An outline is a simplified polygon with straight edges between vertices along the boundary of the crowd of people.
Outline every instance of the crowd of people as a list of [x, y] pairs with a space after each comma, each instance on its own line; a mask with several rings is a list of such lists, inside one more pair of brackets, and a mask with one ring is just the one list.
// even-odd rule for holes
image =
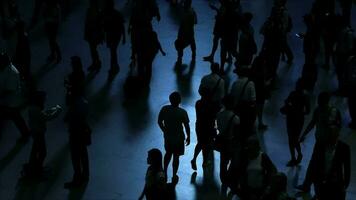
[[[277, 73], [281, 59], [291, 66], [295, 57], [288, 43], [288, 34], [293, 30], [293, 20], [287, 9], [287, 0], [275, 0], [269, 16], [259, 31], [263, 38], [263, 43], [259, 51], [255, 39], [255, 31], [252, 25], [254, 13], [244, 12], [239, 0], [219, 0], [219, 6], [209, 4], [216, 13], [213, 34], [213, 42], [211, 54], [202, 59], [210, 63], [211, 73], [202, 77], [198, 91], [201, 98], [195, 104], [196, 117], [195, 128], [197, 141], [191, 161], [191, 169], [197, 171], [197, 158], [202, 152], [204, 170], [211, 167], [213, 150], [219, 152], [220, 158], [219, 172], [220, 176], [222, 197], [235, 195], [244, 200], [283, 200], [294, 199], [287, 194], [287, 177], [277, 169], [267, 154], [263, 152], [257, 136], [258, 131], [266, 131], [268, 127], [263, 120], [264, 103], [278, 86]], [[304, 182], [295, 188], [304, 192], [309, 192], [313, 184], [315, 191], [315, 199], [324, 200], [339, 200], [346, 199], [346, 191], [349, 185], [351, 168], [350, 147], [339, 139], [342, 123], [342, 113], [329, 102], [332, 95], [347, 98], [351, 121], [348, 128], [356, 130], [356, 42], [351, 25], [351, 0], [338, 0], [342, 13], [336, 13], [336, 0], [315, 0], [312, 9], [304, 17], [306, 31], [297, 35], [303, 42], [303, 50], [305, 57], [303, 69], [294, 89], [290, 93], [279, 111], [286, 116], [286, 129], [291, 159], [285, 164], [289, 167], [297, 166], [303, 159], [301, 144], [314, 127], [316, 140]], [[62, 14], [68, 12], [69, 1], [51, 0], [36, 0], [31, 23], [28, 27], [21, 16], [15, 2], [2, 0], [0, 4], [2, 35], [5, 39], [15, 35], [16, 39], [15, 54], [12, 59], [4, 50], [0, 55], [0, 119], [13, 121], [21, 134], [19, 142], [27, 142], [32, 136], [33, 142], [29, 160], [23, 167], [22, 175], [26, 178], [38, 177], [43, 173], [46, 154], [46, 144], [45, 135], [47, 122], [57, 117], [64, 109], [59, 105], [45, 109], [46, 92], [39, 89], [31, 72], [31, 50], [27, 30], [37, 26], [40, 19], [44, 20], [44, 32], [48, 40], [50, 53], [46, 62], [56, 64], [62, 61], [62, 50], [57, 39]], [[126, 31], [129, 35], [131, 40], [131, 67], [137, 67], [137, 81], [144, 86], [149, 86], [151, 80], [153, 62], [158, 52], [166, 54], [152, 25], [152, 18], [161, 19], [159, 7], [155, 0], [132, 0], [132, 10], [130, 18], [126, 20], [121, 12], [115, 8], [114, 0], [90, 0], [84, 21], [84, 40], [88, 43], [92, 63], [87, 69], [89, 73], [98, 74], [102, 66], [97, 47], [104, 42], [110, 50], [110, 61], [109, 78], [114, 78], [120, 71], [118, 45], [126, 42]], [[149, 149], [147, 160], [149, 167], [147, 171], [145, 187], [139, 199], [171, 199], [167, 182], [169, 165], [172, 159], [173, 176], [171, 185], [176, 186], [179, 182], [178, 174], [180, 158], [191, 141], [190, 118], [186, 110], [180, 106], [182, 98], [178, 91], [169, 95], [170, 105], [163, 106], [158, 116], [158, 126], [163, 132], [165, 155], [158, 149]], [[88, 113], [88, 103], [85, 97], [85, 85], [86, 75], [80, 56], [71, 56], [72, 72], [65, 78], [66, 98], [66, 110], [65, 120], [68, 126], [70, 149], [74, 173], [72, 180], [63, 186], [69, 189], [80, 187], [89, 181], [89, 161], [87, 148], [91, 143], [91, 127], [87, 121]], [[183, 10], [176, 40], [173, 42], [177, 52], [176, 65], [182, 65], [183, 51], [190, 45], [193, 62], [196, 58], [195, 26], [198, 22], [198, 16], [193, 7], [192, 0], [171, 1], [173, 7], [182, 6]], [[318, 69], [329, 70], [333, 64], [338, 81], [338, 91], [322, 91], [318, 96], [318, 103], [304, 132], [305, 117], [311, 113], [311, 97], [317, 81]], [[225, 63], [234, 63], [237, 79], [230, 87], [225, 81]], [[220, 44], [220, 63], [214, 62], [214, 56]], [[22, 117], [22, 110], [28, 106], [28, 122]], [[319, 63], [317, 57], [322, 54], [324, 63]], [[128, 21], [128, 29], [125, 29], [125, 21]]]

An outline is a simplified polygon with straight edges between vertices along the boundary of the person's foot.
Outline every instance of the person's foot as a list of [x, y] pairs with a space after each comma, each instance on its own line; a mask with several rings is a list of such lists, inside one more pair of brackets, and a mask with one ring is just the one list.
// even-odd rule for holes
[[297, 163], [298, 162], [294, 159], [293, 159], [289, 161], [286, 166], [288, 167], [292, 167], [296, 165]]
[[172, 183], [173, 185], [177, 185], [177, 184], [179, 181], [179, 177], [176, 175], [175, 174], [172, 178]]
[[264, 124], [259, 124], [258, 129], [258, 130], [263, 131], [267, 130], [268, 128], [268, 126]]
[[214, 60], [213, 56], [210, 55], [208, 56], [203, 57], [203, 60], [206, 61], [213, 62]]
[[196, 161], [195, 160], [191, 160], [191, 166], [194, 171], [198, 170], [197, 169]]
[[308, 187], [303, 184], [296, 186], [295, 188], [303, 192], [308, 193], [310, 192], [310, 187]]

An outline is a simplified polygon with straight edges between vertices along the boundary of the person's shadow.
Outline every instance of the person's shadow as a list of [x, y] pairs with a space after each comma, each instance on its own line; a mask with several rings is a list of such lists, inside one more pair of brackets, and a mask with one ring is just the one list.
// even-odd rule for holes
[[[185, 64], [180, 65], [176, 63], [174, 67], [174, 70], [176, 74], [176, 78], [178, 90], [181, 93], [182, 97], [188, 97], [192, 95], [192, 79], [194, 72], [196, 64], [197, 63], [193, 60], [192, 60], [189, 66]], [[188, 72], [184, 72], [187, 70], [188, 67]]]
[[190, 183], [195, 186], [196, 193], [195, 200], [217, 200], [221, 198], [220, 193], [220, 188], [214, 177], [214, 163], [210, 163], [212, 164], [208, 166], [203, 168], [203, 177], [201, 183], [197, 183], [197, 171], [192, 174]]
[[131, 71], [129, 74], [124, 84], [124, 100], [122, 104], [126, 115], [127, 124], [129, 129], [130, 129], [129, 133], [138, 133], [145, 129], [145, 127], [149, 126], [149, 118], [151, 117], [150, 110], [149, 102], [148, 102], [150, 94], [150, 88], [144, 85], [148, 83], [143, 83], [138, 76], [134, 76]]

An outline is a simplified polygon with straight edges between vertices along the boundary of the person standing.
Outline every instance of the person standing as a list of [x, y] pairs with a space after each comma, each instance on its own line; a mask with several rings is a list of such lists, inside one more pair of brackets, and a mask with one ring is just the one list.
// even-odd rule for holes
[[69, 189], [79, 187], [85, 184], [89, 181], [89, 164], [88, 151], [87, 147], [91, 144], [91, 129], [87, 121], [88, 113], [88, 103], [81, 95], [75, 94], [71, 99], [68, 105], [68, 110], [66, 114], [65, 120], [68, 124], [70, 152], [71, 156], [72, 164], [74, 172], [73, 177], [71, 181], [64, 184], [64, 188]]
[[[304, 116], [310, 113], [310, 104], [309, 99], [305, 91], [304, 91], [301, 79], [299, 79], [296, 84], [295, 90], [290, 93], [288, 97], [285, 101], [285, 106], [281, 109], [282, 113], [286, 115], [286, 119], [287, 129], [289, 144], [289, 148], [291, 156], [291, 159], [286, 166], [291, 167], [297, 165], [301, 162], [303, 156], [301, 150], [299, 139], [301, 133], [303, 128], [304, 122]], [[297, 155], [297, 159], [295, 155], [295, 149], [298, 153], [298, 157]]]
[[239, 58], [237, 62], [239, 66], [242, 65], [250, 65], [253, 59], [253, 57], [257, 52], [257, 46], [254, 37], [254, 30], [251, 24], [251, 20], [253, 19], [253, 14], [248, 12], [243, 14], [242, 19], [241, 33], [239, 43]]
[[196, 55], [196, 47], [195, 38], [194, 27], [197, 23], [197, 16], [191, 4], [192, 4], [192, 0], [185, 0], [184, 3], [184, 12], [180, 26], [178, 32], [178, 37], [176, 41], [175, 42], [175, 47], [178, 53], [177, 64], [180, 65], [182, 64], [183, 52], [186, 47], [189, 46], [191, 47], [192, 55], [192, 59], [194, 62]]
[[118, 61], [117, 49], [122, 37], [122, 43], [124, 44], [126, 43], [125, 28], [124, 23], [125, 23], [123, 15], [119, 11], [115, 9], [114, 1], [112, 0], [106, 0], [106, 2], [104, 12], [104, 26], [105, 38], [107, 45], [110, 50], [110, 54], [111, 58], [110, 68], [109, 72], [110, 76], [114, 76], [115, 75], [120, 71], [120, 67]]
[[[167, 171], [168, 167], [173, 155], [173, 175], [172, 182], [177, 185], [179, 177], [178, 178], [177, 174], [179, 166], [179, 157], [184, 155], [184, 142], [186, 142], [187, 147], [190, 143], [190, 131], [189, 120], [187, 112], [183, 109], [179, 107], [181, 100], [181, 95], [177, 92], [173, 92], [169, 97], [171, 105], [167, 105], [163, 107], [159, 113], [158, 120], [158, 124], [163, 133], [164, 139], [164, 144], [166, 152], [164, 158], [164, 171], [167, 178]], [[187, 137], [185, 139], [183, 128], [184, 126]]]
[[10, 120], [14, 122], [17, 128], [21, 134], [21, 138], [18, 140], [22, 142], [27, 142], [30, 136], [29, 130], [25, 121], [21, 115], [21, 107], [24, 100], [22, 93], [20, 75], [18, 71], [12, 63], [9, 57], [6, 53], [2, 52], [0, 55], [0, 119], [5, 120]]
[[72, 56], [74, 57], [71, 57], [71, 65], [72, 71], [67, 77], [64, 82], [66, 90], [66, 101], [67, 105], [69, 104], [72, 98], [74, 98], [79, 95], [81, 96], [84, 95], [85, 91], [85, 74], [83, 70], [83, 66], [80, 57], [76, 56]]
[[57, 39], [61, 17], [61, 11], [59, 3], [55, 0], [48, 0], [45, 2], [44, 15], [45, 24], [44, 22], [45, 30], [45, 32], [49, 43], [50, 53], [47, 60], [49, 62], [53, 62], [53, 61], [57, 64], [61, 61], [62, 57], [61, 52]]
[[61, 113], [62, 109], [59, 105], [53, 107], [49, 109], [45, 110], [46, 93], [42, 91], [36, 91], [32, 95], [28, 112], [28, 121], [29, 129], [31, 133], [33, 140], [32, 148], [31, 150], [29, 162], [26, 166], [28, 166], [25, 172], [25, 176], [34, 177], [40, 175], [43, 171], [43, 164], [45, 160], [47, 153], [46, 142], [45, 137], [45, 133], [47, 130], [47, 122], [51, 120], [56, 118]]
[[16, 26], [17, 30], [17, 41], [15, 54], [14, 59], [14, 63], [19, 71], [22, 79], [28, 81], [31, 75], [31, 69], [30, 71], [31, 63], [31, 50], [28, 35], [25, 29], [25, 24], [23, 21], [19, 21]]
[[91, 0], [89, 8], [87, 10], [85, 22], [84, 33], [84, 39], [87, 41], [89, 45], [92, 62], [92, 63], [88, 69], [90, 71], [95, 71], [100, 69], [101, 67], [101, 63], [98, 51], [97, 50], [98, 45], [102, 43], [104, 39], [103, 20], [103, 14], [101, 10], [99, 8], [98, 0]]

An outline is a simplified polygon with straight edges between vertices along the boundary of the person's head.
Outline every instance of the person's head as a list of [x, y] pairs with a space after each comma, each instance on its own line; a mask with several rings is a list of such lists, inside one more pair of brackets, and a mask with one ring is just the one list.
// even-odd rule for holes
[[80, 57], [76, 56], [72, 56], [71, 59], [71, 64], [73, 72], [81, 72], [83, 69], [83, 67]]
[[160, 150], [155, 148], [153, 149], [152, 149], [148, 151], [147, 164], [148, 164], [154, 167], [155, 168], [162, 168], [162, 154]]
[[42, 91], [34, 91], [32, 95], [31, 94], [30, 102], [32, 105], [40, 107], [42, 109], [44, 109], [44, 107], [47, 95], [46, 92]]
[[318, 105], [322, 107], [325, 107], [329, 105], [330, 98], [330, 94], [327, 92], [323, 92], [319, 94], [318, 99]]
[[226, 110], [233, 110], [234, 108], [234, 99], [232, 95], [226, 95], [223, 100], [223, 104]]
[[11, 62], [10, 58], [6, 52], [1, 52], [0, 55], [0, 70], [2, 70], [9, 66], [11, 63]]
[[257, 138], [249, 138], [247, 142], [247, 147], [246, 145], [247, 151], [247, 155], [249, 159], [253, 159], [257, 157], [259, 154], [261, 150], [260, 144]]
[[174, 107], [178, 107], [181, 102], [181, 94], [180, 96], [179, 92], [174, 92], [170, 94], [169, 98], [171, 105], [176, 106]]
[[276, 173], [276, 174], [272, 176], [271, 181], [271, 191], [274, 192], [278, 193], [281, 192], [285, 192], [287, 189], [287, 176], [283, 173]]
[[219, 72], [220, 67], [219, 64], [214, 62], [214, 63], [211, 64], [210, 68], [212, 73], [216, 74], [220, 73]]

